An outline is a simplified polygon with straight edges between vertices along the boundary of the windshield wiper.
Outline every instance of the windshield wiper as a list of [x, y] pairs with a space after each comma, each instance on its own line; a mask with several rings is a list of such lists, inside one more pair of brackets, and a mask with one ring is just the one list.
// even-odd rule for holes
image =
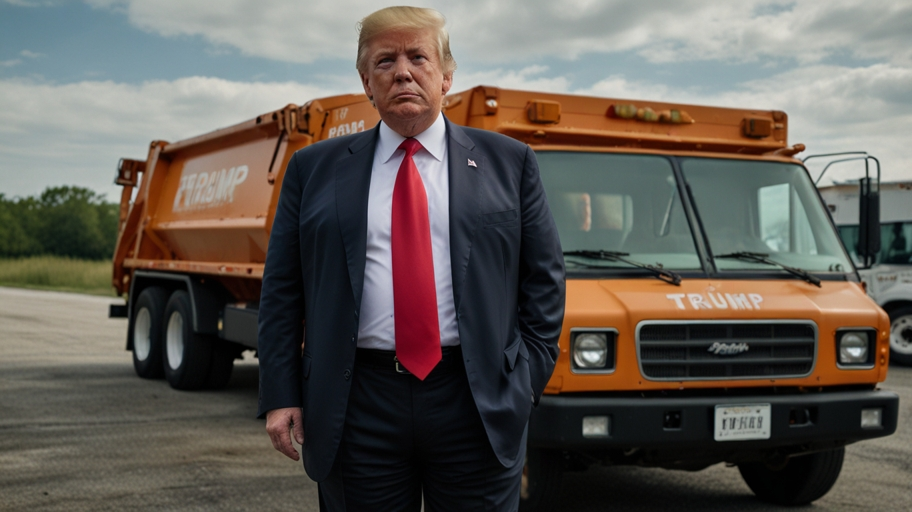
[[680, 275], [674, 272], [655, 266], [642, 263], [625, 258], [629, 253], [616, 251], [594, 250], [574, 250], [562, 252], [566, 256], [578, 256], [593, 259], [622, 262], [632, 266], [650, 271], [660, 280], [679, 286], [682, 279]]
[[812, 275], [808, 272], [802, 269], [785, 265], [768, 258], [769, 254], [765, 253], [749, 252], [735, 252], [716, 256], [714, 258], [724, 258], [737, 259], [765, 264], [778, 267], [796, 276], [800, 277], [811, 284], [821, 287], [821, 283], [820, 279]]

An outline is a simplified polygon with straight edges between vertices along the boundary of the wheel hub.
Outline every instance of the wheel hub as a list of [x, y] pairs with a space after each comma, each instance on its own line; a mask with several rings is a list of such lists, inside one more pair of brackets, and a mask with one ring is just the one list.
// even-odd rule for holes
[[892, 322], [891, 329], [890, 344], [892, 350], [898, 353], [908, 355], [912, 355], [912, 315], [906, 315], [898, 318]]
[[169, 319], [166, 336], [166, 348], [168, 364], [172, 370], [177, 370], [181, 365], [184, 351], [183, 332], [183, 319], [179, 312], [173, 312]]
[[133, 349], [136, 359], [140, 361], [144, 361], [149, 357], [151, 349], [151, 315], [148, 308], [144, 307], [138, 311], [134, 324]]

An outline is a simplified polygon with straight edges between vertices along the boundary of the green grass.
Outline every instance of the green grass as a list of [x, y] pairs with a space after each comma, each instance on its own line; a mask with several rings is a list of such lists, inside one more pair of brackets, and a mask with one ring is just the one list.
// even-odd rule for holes
[[111, 284], [112, 274], [112, 262], [104, 260], [99, 261], [74, 259], [51, 256], [40, 256], [20, 259], [0, 259], [0, 286], [7, 286], [36, 289], [66, 291], [108, 296], [116, 296]]

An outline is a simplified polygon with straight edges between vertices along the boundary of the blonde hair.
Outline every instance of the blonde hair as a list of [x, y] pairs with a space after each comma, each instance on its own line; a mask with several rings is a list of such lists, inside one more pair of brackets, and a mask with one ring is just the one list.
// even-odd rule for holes
[[440, 65], [444, 74], [448, 75], [454, 72], [456, 68], [456, 63], [450, 51], [448, 34], [445, 28], [446, 19], [441, 13], [433, 9], [405, 6], [392, 6], [377, 11], [362, 19], [358, 24], [359, 32], [358, 50], [356, 64], [358, 71], [362, 73], [366, 73], [367, 61], [368, 43], [374, 37], [384, 32], [395, 30], [432, 30], [436, 32], [436, 43]]

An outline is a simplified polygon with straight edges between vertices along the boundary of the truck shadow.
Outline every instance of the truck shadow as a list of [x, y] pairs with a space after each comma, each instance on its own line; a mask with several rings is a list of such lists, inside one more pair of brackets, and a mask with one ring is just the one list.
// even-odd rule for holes
[[566, 510], [577, 512], [600, 511], [604, 510], [621, 511], [673, 510], [678, 511], [765, 511], [782, 509], [757, 500], [741, 479], [737, 469], [717, 465], [699, 472], [674, 471], [655, 468], [623, 467], [593, 467], [584, 472], [568, 472], [564, 475], [561, 502], [566, 504]]
[[233, 370], [231, 378], [225, 390], [230, 392], [245, 393], [253, 393], [255, 396], [258, 392], [259, 369], [258, 364], [236, 363]]

